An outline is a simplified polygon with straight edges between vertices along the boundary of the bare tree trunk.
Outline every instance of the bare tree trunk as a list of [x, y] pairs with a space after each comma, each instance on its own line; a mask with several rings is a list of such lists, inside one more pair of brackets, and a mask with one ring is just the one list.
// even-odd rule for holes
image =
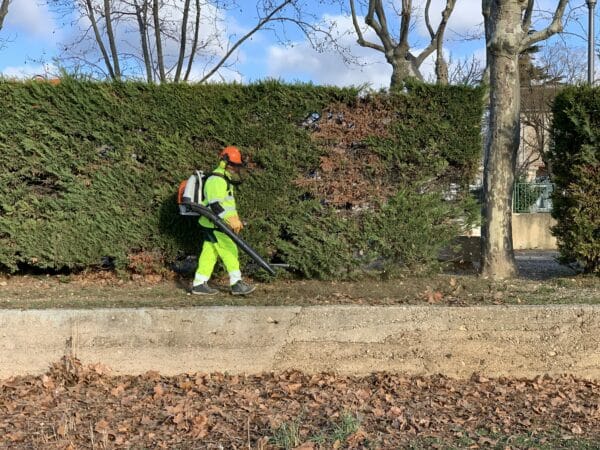
[[3, 0], [0, 4], [0, 30], [2, 29], [4, 20], [8, 12], [8, 8], [10, 1], [11, 0]]
[[289, 4], [294, 0], [284, 0], [263, 18], [258, 21], [254, 28], [249, 31], [236, 42], [207, 74], [198, 82], [202, 83], [209, 79], [226, 61], [231, 55], [243, 42], [249, 38], [266, 24], [271, 21], [273, 17], [275, 17], [278, 12], [285, 8]]
[[185, 74], [184, 81], [188, 81], [190, 75], [197, 49], [199, 37], [200, 17], [200, 0], [196, 0], [196, 12], [195, 25], [194, 36], [193, 40], [192, 47], [188, 60], [187, 69]]
[[445, 85], [449, 84], [449, 76], [448, 65], [444, 57], [443, 50], [443, 40], [439, 39], [437, 44], [436, 51], [435, 71], [436, 75], [436, 80], [438, 84]]
[[116, 45], [112, 24], [111, 7], [110, 0], [104, 0], [104, 11], [106, 24], [107, 36], [111, 52], [114, 70], [115, 79], [119, 80], [121, 77], [121, 72], [119, 62], [119, 58]]
[[149, 83], [152, 83], [154, 78], [152, 68], [152, 61], [149, 49], [148, 38], [148, 3], [144, 0], [142, 6], [139, 5], [137, 0], [134, 0], [134, 4], [136, 13], [140, 35], [143, 57], [146, 73], [146, 78]]
[[92, 0], [86, 0], [87, 14], [92, 26], [94, 33], [95, 38], [100, 50], [111, 79], [116, 79], [114, 70], [110, 59], [107, 51], [102, 40], [102, 38], [98, 28], [98, 25], [96, 20], [92, 3]]
[[177, 64], [175, 76], [174, 81], [179, 83], [184, 60], [185, 58], [185, 54], [187, 35], [187, 25], [189, 13], [190, 0], [185, 0], [184, 8], [183, 13], [183, 17], [181, 27], [180, 46]]
[[[493, 55], [490, 66], [490, 82], [495, 93], [490, 98], [490, 115], [488, 132], [492, 138], [487, 140], [485, 152], [484, 189], [485, 200], [482, 214], [485, 219], [482, 228], [482, 273], [495, 279], [509, 278], [518, 274], [514, 258], [512, 236], [512, 199], [516, 158], [519, 145], [520, 126], [519, 113], [520, 96], [517, 54], [503, 51], [502, 44], [512, 45], [508, 42], [498, 41], [498, 46], [491, 49]], [[499, 29], [504, 25], [498, 24]]]
[[484, 151], [484, 204], [482, 208], [483, 223], [482, 228], [482, 254], [481, 269], [482, 275], [495, 279], [503, 279], [515, 276], [517, 272], [512, 243], [512, 200], [517, 152], [519, 147], [520, 117], [519, 53], [536, 43], [562, 30], [562, 17], [568, 0], [559, 0], [552, 22], [548, 27], [538, 31], [530, 32], [531, 18], [534, 0], [481, 0], [485, 24], [490, 86], [489, 104], [490, 108], [489, 122]]
[[390, 90], [398, 87], [402, 87], [404, 82], [407, 78], [412, 77], [422, 80], [422, 76], [417, 65], [414, 57], [410, 54], [404, 57], [395, 57], [389, 60], [388, 61], [392, 67], [392, 73], [390, 85]]
[[159, 13], [159, 0], [153, 0], [153, 12], [154, 26], [156, 45], [157, 59], [160, 81], [165, 83], [167, 80], [165, 69], [161, 38], [161, 31]]

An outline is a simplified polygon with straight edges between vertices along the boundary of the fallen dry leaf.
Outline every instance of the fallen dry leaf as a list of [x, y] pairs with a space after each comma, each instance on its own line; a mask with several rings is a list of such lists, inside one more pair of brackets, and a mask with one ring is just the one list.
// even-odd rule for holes
[[[293, 371], [255, 375], [203, 374], [198, 373], [164, 377], [156, 372], [137, 376], [113, 376], [102, 370], [102, 374], [74, 359], [53, 364], [47, 373], [39, 376], [16, 377], [0, 382], [0, 448], [19, 448], [70, 449], [91, 448], [91, 438], [97, 448], [198, 448], [216, 442], [227, 448], [252, 448], [264, 450], [278, 450], [272, 443], [277, 430], [290, 430], [295, 423], [299, 435], [305, 442], [298, 448], [319, 450], [333, 447], [359, 449], [376, 440], [380, 448], [407, 448], [417, 434], [435, 438], [442, 448], [463, 448], [457, 443], [466, 436], [477, 436], [473, 445], [483, 448], [496, 446], [502, 436], [519, 436], [534, 430], [537, 439], [549, 439], [548, 448], [556, 447], [557, 429], [568, 439], [578, 438], [595, 443], [600, 435], [599, 409], [600, 401], [600, 383], [592, 380], [581, 380], [571, 376], [542, 376], [531, 379], [491, 378], [475, 373], [470, 379], [458, 380], [442, 376], [414, 377], [378, 372], [362, 377], [329, 373], [309, 374]], [[352, 414], [360, 424], [358, 430], [335, 443], [330, 432], [338, 426], [344, 414]], [[327, 447], [317, 445], [307, 438], [324, 434], [329, 439]], [[481, 430], [491, 433], [482, 437]]]
[[314, 442], [309, 442], [311, 441], [301, 444], [300, 446], [294, 447], [294, 450], [314, 450], [316, 449], [315, 444]]

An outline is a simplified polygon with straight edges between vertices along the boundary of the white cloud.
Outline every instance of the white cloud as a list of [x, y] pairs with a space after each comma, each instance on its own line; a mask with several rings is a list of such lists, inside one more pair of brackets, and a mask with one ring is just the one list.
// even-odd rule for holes
[[391, 75], [391, 67], [382, 60], [377, 61], [373, 58], [368, 62], [365, 57], [360, 59], [366, 64], [362, 66], [355, 65], [349, 66], [345, 64], [341, 55], [331, 52], [321, 53], [317, 52], [305, 44], [300, 44], [290, 48], [278, 46], [271, 46], [268, 51], [267, 72], [269, 77], [277, 78], [282, 77], [292, 81], [302, 76], [316, 84], [322, 85], [355, 86], [367, 84], [376, 89], [389, 86]]
[[[445, 35], [445, 39], [458, 39], [462, 36], [480, 33], [483, 37], [483, 21], [481, 0], [459, 0], [456, 4], [449, 19]], [[422, 38], [429, 38], [429, 34], [424, 19], [424, 13], [425, 1], [420, 1], [415, 6], [418, 12], [413, 19], [417, 25], [416, 32]], [[429, 12], [430, 22], [435, 31], [441, 19], [441, 14], [446, 5], [446, 0], [432, 0]]]
[[[219, 70], [208, 79], [208, 83], [227, 83], [236, 82], [240, 83], [244, 80], [241, 74], [233, 70], [226, 68], [222, 68]], [[192, 82], [196, 82], [203, 78], [207, 71], [199, 67], [199, 64], [194, 64], [190, 72], [189, 81]]]
[[[472, 33], [476, 31], [480, 31], [483, 32], [483, 23], [482, 6], [480, 0], [463, 0], [457, 2], [448, 22], [448, 29], [449, 29], [456, 33], [463, 34]], [[441, 12], [446, 3], [438, 0], [435, 2], [439, 4], [437, 11], [437, 20], [433, 21], [433, 23], [438, 23], [441, 18]]]
[[24, 33], [34, 38], [54, 40], [56, 27], [53, 17], [45, 4], [36, 0], [13, 0], [10, 5], [8, 14], [6, 17], [6, 25]]
[[[342, 55], [332, 50], [321, 52], [316, 51], [306, 42], [299, 42], [291, 46], [272, 45], [268, 47], [266, 66], [267, 76], [274, 78], [282, 78], [292, 81], [296, 79], [306, 79], [318, 84], [346, 86], [367, 84], [376, 89], [389, 86], [391, 75], [391, 67], [386, 62], [382, 53], [374, 50], [358, 46], [351, 19], [347, 16], [324, 16], [325, 20], [335, 23], [339, 44], [348, 49], [351, 57], [356, 60], [356, 64], [346, 64]], [[369, 29], [365, 34], [365, 38], [373, 41], [377, 40]]]
[[11, 79], [17, 79], [21, 80], [30, 79], [38, 75], [50, 78], [57, 73], [57, 68], [51, 64], [30, 64], [32, 65], [12, 66], [4, 68], [1, 73], [4, 77]]

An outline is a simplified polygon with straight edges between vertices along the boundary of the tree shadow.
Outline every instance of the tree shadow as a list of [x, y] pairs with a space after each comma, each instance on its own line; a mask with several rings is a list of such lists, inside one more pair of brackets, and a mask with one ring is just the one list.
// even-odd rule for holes
[[519, 271], [519, 278], [529, 280], [547, 280], [555, 278], [574, 276], [581, 272], [567, 265], [562, 264], [557, 260], [559, 253], [554, 250], [515, 250], [515, 258]]

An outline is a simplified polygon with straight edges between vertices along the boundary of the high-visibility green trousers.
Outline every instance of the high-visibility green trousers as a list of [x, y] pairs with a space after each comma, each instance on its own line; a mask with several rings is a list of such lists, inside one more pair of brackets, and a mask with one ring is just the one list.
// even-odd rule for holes
[[196, 285], [201, 284], [209, 280], [211, 276], [218, 258], [221, 259], [229, 275], [231, 285], [235, 284], [237, 281], [241, 280], [241, 273], [237, 246], [233, 240], [225, 234], [215, 230], [210, 233], [205, 232], [205, 238], [199, 258], [198, 265], [193, 284]]

